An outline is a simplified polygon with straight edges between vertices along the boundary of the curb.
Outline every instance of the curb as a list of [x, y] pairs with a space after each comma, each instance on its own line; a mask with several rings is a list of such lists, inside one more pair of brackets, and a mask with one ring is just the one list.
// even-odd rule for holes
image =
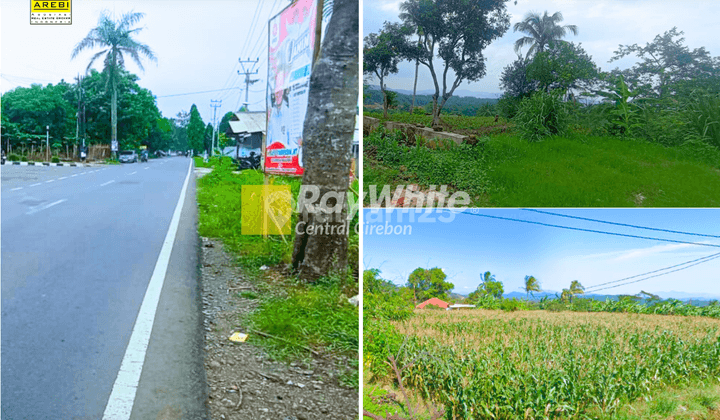
[[59, 163], [37, 162], [16, 162], [7, 161], [1, 165], [7, 165], [30, 166], [60, 166], [83, 167], [90, 167], [95, 165], [86, 163]]

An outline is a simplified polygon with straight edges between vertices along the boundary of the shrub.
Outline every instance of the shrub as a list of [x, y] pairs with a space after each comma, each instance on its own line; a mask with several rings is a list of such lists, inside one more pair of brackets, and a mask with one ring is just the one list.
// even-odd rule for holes
[[60, 161], [60, 160], [58, 156], [54, 156], [51, 158], [51, 162], [54, 163], [59, 163]]
[[20, 160], [20, 156], [16, 154], [11, 154], [8, 156], [8, 160], [11, 161], [18, 161]]
[[504, 95], [498, 101], [496, 105], [497, 111], [500, 116], [506, 119], [512, 119], [517, 115], [522, 98], [520, 97], [512, 97]]
[[500, 303], [500, 309], [507, 312], [513, 312], [519, 310], [523, 310], [527, 309], [523, 301], [514, 298], [510, 299], [502, 299]]
[[21, 159], [22, 162], [27, 162], [28, 160], [27, 156], [22, 156]]
[[519, 106], [519, 110], [514, 119], [518, 129], [522, 138], [529, 141], [539, 141], [548, 136], [564, 134], [568, 128], [569, 118], [568, 106], [561, 99], [558, 93], [535, 92], [531, 97], [523, 99]]

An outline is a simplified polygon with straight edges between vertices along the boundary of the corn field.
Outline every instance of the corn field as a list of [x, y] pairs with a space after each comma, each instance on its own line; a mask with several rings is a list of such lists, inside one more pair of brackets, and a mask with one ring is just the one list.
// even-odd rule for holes
[[[699, 381], [718, 383], [720, 379], [720, 320], [709, 318], [607, 313], [587, 313], [531, 311], [508, 312], [485, 310], [472, 310], [464, 312], [417, 311], [410, 320], [393, 323], [398, 334], [408, 337], [399, 350], [399, 364], [414, 362], [405, 372], [403, 380], [425, 398], [445, 406], [447, 419], [580, 419], [611, 418], [622, 405], [636, 400], [663, 386], [681, 386]], [[370, 363], [377, 363], [382, 357], [369, 355]]]

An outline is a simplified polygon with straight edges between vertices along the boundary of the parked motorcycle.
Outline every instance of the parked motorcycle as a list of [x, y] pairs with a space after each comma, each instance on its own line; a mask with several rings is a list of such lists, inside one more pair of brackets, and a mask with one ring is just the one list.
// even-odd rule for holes
[[141, 153], [140, 157], [140, 161], [142, 162], [146, 162], [148, 161], [148, 157], [147, 153]]
[[260, 169], [261, 155], [251, 152], [250, 155], [251, 156], [238, 158], [238, 170], [242, 171], [248, 169]]

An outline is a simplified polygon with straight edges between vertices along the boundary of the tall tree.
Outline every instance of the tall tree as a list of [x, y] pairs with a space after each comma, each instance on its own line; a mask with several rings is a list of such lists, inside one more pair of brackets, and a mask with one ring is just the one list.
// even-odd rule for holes
[[143, 71], [144, 69], [140, 58], [141, 54], [153, 61], [157, 61], [153, 52], [148, 46], [133, 39], [133, 35], [143, 28], [132, 28], [145, 14], [132, 12], [124, 14], [117, 22], [111, 18], [103, 11], [98, 22], [98, 26], [92, 29], [85, 38], [78, 43], [73, 50], [71, 55], [73, 59], [84, 50], [98, 47], [103, 49], [92, 57], [88, 65], [88, 72], [96, 59], [104, 55], [104, 69], [108, 76], [108, 81], [112, 88], [111, 113], [111, 142], [117, 142], [117, 85], [120, 69], [124, 67], [124, 54], [129, 55]]
[[533, 292], [540, 292], [541, 290], [539, 282], [534, 276], [530, 275], [529, 276], [525, 276], [525, 285], [524, 289], [525, 289], [527, 295], [529, 295]]
[[295, 235], [292, 265], [301, 279], [312, 281], [331, 272], [347, 269], [348, 236], [347, 203], [345, 199], [349, 186], [353, 136], [359, 91], [358, 86], [359, 61], [358, 52], [358, 0], [335, 0], [333, 13], [325, 34], [320, 55], [313, 65], [310, 81], [308, 104], [303, 133], [303, 161], [305, 169], [302, 184], [319, 188], [319, 197], [334, 197], [320, 201], [318, 205], [307, 208], [299, 216], [299, 222], [304, 222], [304, 231]]
[[561, 26], [557, 24], [563, 21], [562, 13], [558, 11], [549, 17], [547, 10], [541, 17], [538, 13], [532, 12], [528, 13], [522, 21], [515, 24], [513, 28], [515, 32], [520, 31], [530, 35], [518, 39], [515, 44], [515, 50], [518, 54], [524, 46], [530, 45], [531, 47], [527, 53], [527, 58], [545, 50], [548, 46], [564, 37], [568, 31], [577, 36], [578, 30], [577, 25], [569, 25]]
[[674, 27], [662, 35], [657, 35], [653, 41], [642, 47], [637, 44], [629, 45], [620, 45], [609, 62], [617, 60], [629, 55], [636, 55], [641, 61], [624, 73], [626, 81], [637, 88], [643, 88], [662, 98], [671, 92], [672, 85], [679, 82], [691, 80], [695, 81], [707, 79], [717, 87], [718, 76], [720, 76], [720, 57], [712, 58], [709, 52], [702, 47], [691, 50], [683, 44], [685, 40], [681, 36], [685, 33]]
[[434, 297], [445, 299], [447, 298], [447, 292], [453, 289], [453, 284], [445, 281], [447, 276], [441, 268], [436, 267], [431, 269], [417, 268], [408, 276], [407, 287], [413, 290], [416, 303]]
[[380, 83], [381, 92], [383, 96], [383, 113], [386, 118], [389, 104], [385, 83], [385, 77], [398, 72], [398, 65], [402, 58], [402, 47], [405, 41], [404, 37], [411, 33], [410, 28], [402, 24], [385, 22], [384, 27], [378, 34], [372, 33], [365, 37], [363, 49], [363, 72], [366, 74], [372, 74], [376, 76]]
[[584, 290], [585, 290], [584, 286], [577, 280], [573, 280], [571, 283], [569, 290], [570, 294], [573, 296], [581, 294], [584, 294]]
[[205, 125], [195, 104], [191, 106], [189, 122], [187, 128], [188, 147], [194, 151], [194, 153], [199, 153], [204, 147], [204, 141]]
[[[435, 91], [433, 98], [433, 125], [439, 125], [440, 114], [444, 105], [463, 81], [477, 81], [486, 74], [485, 58], [482, 51], [494, 40], [502, 36], [509, 28], [510, 23], [505, 4], [507, 0], [485, 0], [479, 1], [457, 0], [407, 0], [401, 4], [401, 18], [409, 27], [422, 28], [420, 36], [421, 41], [416, 45], [415, 41], [408, 41], [406, 58], [418, 61], [429, 69], [433, 80]], [[436, 53], [443, 63], [441, 68], [436, 69], [434, 60]], [[441, 73], [442, 81], [438, 80]], [[442, 93], [440, 88], [442, 82]]]
[[498, 299], [502, 298], [504, 292], [504, 288], [502, 282], [496, 280], [494, 275], [487, 271], [481, 275], [481, 282], [478, 286], [477, 289], [468, 296], [471, 301], [473, 301], [482, 296], [492, 296]]

